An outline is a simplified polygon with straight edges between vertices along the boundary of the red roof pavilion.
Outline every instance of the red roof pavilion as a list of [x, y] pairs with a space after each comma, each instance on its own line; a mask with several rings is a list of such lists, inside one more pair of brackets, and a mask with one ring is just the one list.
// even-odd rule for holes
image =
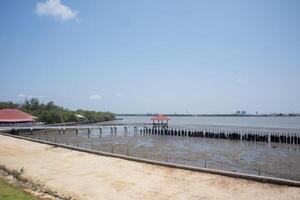
[[156, 116], [151, 119], [153, 122], [153, 127], [157, 127], [168, 128], [168, 120], [169, 120], [171, 119], [166, 116], [162, 115], [158, 115]]
[[166, 116], [162, 115], [158, 115], [154, 117], [150, 120], [157, 121], [162, 121], [166, 120], [167, 121], [171, 119]]
[[1, 109], [0, 112], [0, 123], [9, 123], [20, 122], [34, 122], [37, 118], [27, 113], [21, 111], [17, 109]]

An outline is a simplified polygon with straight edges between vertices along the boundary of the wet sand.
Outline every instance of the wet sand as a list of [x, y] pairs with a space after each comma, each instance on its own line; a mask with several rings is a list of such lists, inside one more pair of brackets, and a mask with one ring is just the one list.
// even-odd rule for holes
[[26, 179], [27, 178], [41, 182], [51, 189], [57, 191], [59, 194], [70, 195], [76, 199], [184, 199], [290, 199], [299, 199], [300, 193], [300, 188], [259, 183], [253, 181], [238, 179], [203, 173], [157, 166], [114, 158], [100, 156], [59, 148], [54, 148], [50, 146], [8, 137], [6, 136], [0, 136], [0, 164], [11, 168], [20, 169], [24, 166]]

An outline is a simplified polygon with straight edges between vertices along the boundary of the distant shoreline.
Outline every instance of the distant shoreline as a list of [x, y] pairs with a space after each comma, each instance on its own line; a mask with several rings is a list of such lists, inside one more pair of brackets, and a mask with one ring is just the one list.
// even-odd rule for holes
[[[265, 114], [261, 115], [256, 115], [248, 114], [244, 115], [228, 114], [198, 114], [194, 115], [190, 114], [163, 114], [167, 116], [178, 117], [300, 117], [300, 114], [283, 114], [269, 115]], [[154, 116], [158, 114], [156, 114], [116, 114], [116, 116]]]

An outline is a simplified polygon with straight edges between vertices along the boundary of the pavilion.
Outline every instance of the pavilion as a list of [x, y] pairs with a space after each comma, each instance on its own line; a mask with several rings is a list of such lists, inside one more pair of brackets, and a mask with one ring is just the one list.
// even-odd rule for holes
[[153, 122], [153, 127], [155, 127], [168, 128], [168, 121], [171, 119], [166, 116], [162, 115], [158, 115], [156, 116], [151, 119]]
[[37, 118], [27, 113], [21, 111], [17, 109], [1, 109], [0, 112], [0, 125], [16, 125], [31, 124], [36, 122]]

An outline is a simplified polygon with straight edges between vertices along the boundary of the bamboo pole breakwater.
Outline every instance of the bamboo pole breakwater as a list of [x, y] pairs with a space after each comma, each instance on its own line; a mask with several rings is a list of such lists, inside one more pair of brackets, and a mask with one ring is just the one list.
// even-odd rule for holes
[[255, 130], [251, 131], [244, 130], [240, 131], [234, 130], [230, 131], [230, 130], [211, 129], [193, 130], [182, 129], [168, 128], [162, 128], [144, 127], [142, 131], [140, 131], [144, 134], [163, 135], [171, 136], [186, 137], [208, 138], [219, 139], [240, 140], [258, 142], [276, 143], [293, 144], [297, 145], [300, 144], [300, 134], [291, 132], [277, 132], [259, 131]]

